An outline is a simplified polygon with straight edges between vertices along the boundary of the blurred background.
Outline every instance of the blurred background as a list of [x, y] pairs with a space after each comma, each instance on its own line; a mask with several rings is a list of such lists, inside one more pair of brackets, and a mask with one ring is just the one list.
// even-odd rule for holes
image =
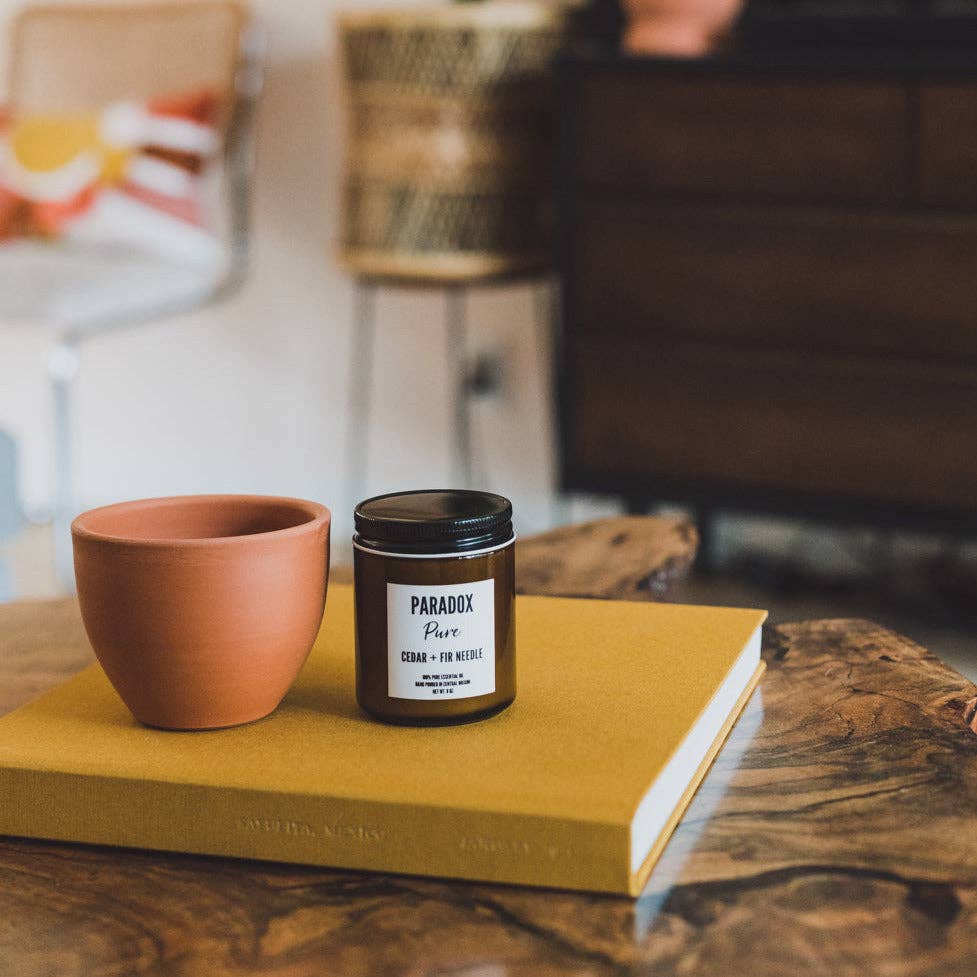
[[256, 492], [318, 498], [334, 510], [334, 560], [347, 562], [353, 503], [380, 491], [468, 483], [509, 495], [521, 534], [617, 512], [683, 511], [696, 519], [704, 545], [685, 600], [768, 605], [775, 618], [870, 615], [919, 639], [970, 675], [977, 674], [975, 503], [977, 188], [977, 3], [689, 0], [601, 0], [581, 4], [496, 0], [418, 6], [416, 2], [257, 0], [248, 7], [207, 1], [49, 5], [0, 1], [0, 396], [0, 599], [49, 596], [72, 589], [66, 527], [74, 512], [121, 499], [195, 492]]
[[[204, 309], [101, 332], [80, 346], [74, 438], [73, 506], [79, 509], [121, 499], [186, 492], [264, 492], [322, 499], [334, 509], [339, 554], [352, 530], [347, 437], [355, 301], [353, 279], [338, 263], [345, 113], [334, 4], [305, 0], [252, 5], [266, 38], [264, 85], [258, 112], [251, 262], [238, 289]], [[364, 494], [455, 482], [452, 430], [454, 385], [448, 353], [445, 292], [392, 282], [377, 297], [375, 363], [369, 395], [373, 414], [356, 489]], [[471, 357], [483, 346], [504, 363], [505, 394], [477, 406], [472, 431], [490, 486], [508, 491], [518, 505], [523, 533], [549, 526], [555, 479], [549, 343], [534, 324], [534, 284], [473, 290], [468, 311]], [[51, 397], [47, 379], [52, 330], [10, 319], [0, 329], [0, 426], [14, 438], [18, 452], [17, 496], [28, 519], [48, 521], [56, 500]], [[24, 5], [3, 2], [6, 27]], [[16, 288], [18, 269], [10, 269], [8, 283]]]

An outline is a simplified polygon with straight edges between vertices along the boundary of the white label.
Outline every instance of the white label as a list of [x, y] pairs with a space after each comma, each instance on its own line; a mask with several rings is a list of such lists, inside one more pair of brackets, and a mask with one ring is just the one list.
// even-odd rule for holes
[[493, 693], [495, 689], [495, 616], [494, 579], [462, 584], [417, 586], [387, 583], [388, 695], [393, 698], [424, 700], [468, 698]]

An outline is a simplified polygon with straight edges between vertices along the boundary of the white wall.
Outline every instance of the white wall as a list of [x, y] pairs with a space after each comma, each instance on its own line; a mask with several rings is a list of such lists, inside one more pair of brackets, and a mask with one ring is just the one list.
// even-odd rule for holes
[[[197, 491], [247, 491], [292, 494], [323, 500], [335, 510], [337, 542], [349, 537], [351, 499], [344, 497], [344, 464], [353, 288], [333, 261], [341, 159], [341, 110], [332, 3], [307, 0], [263, 0], [255, 4], [267, 27], [270, 45], [266, 93], [260, 117], [255, 259], [250, 280], [238, 295], [206, 311], [95, 339], [85, 348], [78, 390], [79, 499], [85, 506], [124, 498]], [[382, 292], [367, 492], [443, 484], [450, 480], [450, 402], [442, 299], [436, 292]], [[513, 497], [522, 531], [543, 528], [550, 522], [553, 473], [547, 345], [534, 324], [531, 287], [481, 291], [470, 301], [473, 344], [503, 352], [508, 369], [505, 396], [477, 410], [476, 436], [491, 473], [488, 485]], [[0, 327], [0, 425], [19, 437], [23, 450], [22, 493], [28, 507], [42, 510], [51, 498], [50, 423], [43, 380], [47, 343], [37, 332]], [[0, 0], [0, 10], [8, 17], [16, 4]]]

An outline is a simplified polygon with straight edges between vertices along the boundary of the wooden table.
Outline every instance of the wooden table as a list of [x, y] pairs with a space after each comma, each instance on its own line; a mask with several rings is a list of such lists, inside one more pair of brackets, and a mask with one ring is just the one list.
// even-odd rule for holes
[[[8, 839], [0, 842], [0, 976], [95, 975], [277, 975], [516, 977], [520, 975], [802, 975], [971, 975], [977, 938], [977, 739], [964, 720], [966, 705], [977, 690], [919, 646], [868, 621], [812, 621], [768, 629], [765, 651], [768, 673], [673, 837], [641, 900], [628, 899]], [[526, 546], [525, 568], [548, 588], [652, 596], [655, 582], [678, 573], [695, 548], [694, 532], [676, 524], [631, 519], [625, 526], [580, 529]], [[6, 708], [86, 662], [89, 655], [73, 601], [0, 607], [0, 688]], [[673, 569], [661, 576], [663, 542]], [[644, 572], [635, 572], [634, 557], [644, 551]]]

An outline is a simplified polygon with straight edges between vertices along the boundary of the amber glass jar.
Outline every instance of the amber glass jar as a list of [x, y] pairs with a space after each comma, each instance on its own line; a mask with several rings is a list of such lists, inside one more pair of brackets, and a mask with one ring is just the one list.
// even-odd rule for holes
[[479, 491], [431, 490], [382, 495], [362, 502], [355, 508], [354, 563], [356, 620], [356, 696], [361, 707], [382, 721], [412, 725], [440, 725], [467, 722], [488, 717], [509, 705], [515, 697], [514, 540], [511, 502], [500, 496]]

